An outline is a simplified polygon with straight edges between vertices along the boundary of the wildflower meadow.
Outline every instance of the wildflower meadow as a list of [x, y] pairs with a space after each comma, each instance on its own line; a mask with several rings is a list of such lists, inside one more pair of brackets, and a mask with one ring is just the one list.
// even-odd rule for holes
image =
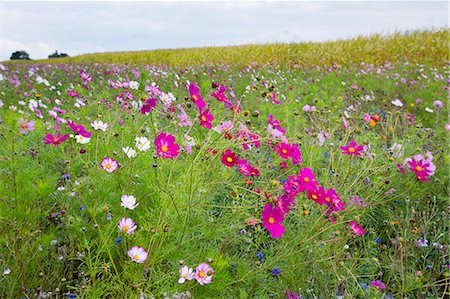
[[[448, 44], [441, 31], [432, 51], [403, 47], [403, 40], [413, 44], [416, 37], [436, 32], [391, 37], [396, 48], [389, 53], [366, 53], [363, 46], [347, 64], [331, 51], [326, 60], [287, 64], [276, 58], [265, 61], [208, 62], [206, 55], [196, 64], [156, 64], [151, 59], [108, 62], [90, 55], [89, 61], [1, 63], [0, 67], [0, 298], [446, 298], [449, 294], [450, 259], [448, 254], [449, 238], [449, 72], [448, 57], [436, 54]], [[364, 45], [362, 37], [351, 43]], [[333, 44], [325, 43], [322, 54]]]

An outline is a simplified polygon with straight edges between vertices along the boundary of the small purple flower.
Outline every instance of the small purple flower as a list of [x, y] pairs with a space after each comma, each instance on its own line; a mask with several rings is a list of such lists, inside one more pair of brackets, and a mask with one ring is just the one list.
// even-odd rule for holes
[[418, 240], [417, 243], [419, 247], [427, 247], [428, 245], [428, 240], [424, 238], [422, 238]]
[[370, 283], [370, 287], [371, 287], [378, 290], [384, 290], [386, 287], [384, 283], [379, 280], [375, 280]]
[[279, 268], [275, 268], [271, 270], [272, 274], [277, 275], [278, 275], [283, 271]]

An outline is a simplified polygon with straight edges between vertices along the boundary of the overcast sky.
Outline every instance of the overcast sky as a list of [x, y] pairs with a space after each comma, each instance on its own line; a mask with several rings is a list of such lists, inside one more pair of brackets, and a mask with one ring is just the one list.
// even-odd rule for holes
[[231, 45], [254, 43], [318, 41], [351, 37], [359, 34], [386, 33], [425, 28], [440, 28], [448, 26], [448, 16], [449, 10], [447, 1], [354, 1], [350, 2], [338, 1], [327, 2], [311, 1], [246, 1], [178, 1], [150, 1], [116, 1], [112, 2], [68, 1], [10, 1], [0, 0], [0, 32], [1, 42], [0, 60], [7, 60], [15, 50], [26, 50], [32, 59], [43, 59], [56, 50], [73, 56], [85, 53], [136, 50]]

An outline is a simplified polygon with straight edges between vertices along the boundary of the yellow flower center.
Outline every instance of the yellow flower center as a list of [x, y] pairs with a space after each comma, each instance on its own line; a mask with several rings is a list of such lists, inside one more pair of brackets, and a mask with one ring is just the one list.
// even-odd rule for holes
[[28, 126], [26, 125], [28, 124], [25, 123], [21, 124], [22, 129], [23, 128], [26, 128]]
[[164, 145], [161, 147], [161, 151], [164, 153], [166, 153], [168, 151], [168, 147]]
[[203, 115], [202, 114], [201, 119], [204, 123], [206, 121], [206, 117]]
[[330, 197], [326, 197], [325, 200], [326, 202], [330, 202], [331, 201]]
[[124, 232], [127, 232], [129, 228], [129, 226], [128, 225], [124, 225], [122, 228], [123, 233]]
[[307, 182], [305, 183], [309, 182], [309, 178], [307, 177], [305, 177], [304, 180], [304, 182]]
[[54, 140], [55, 143], [58, 142], [59, 138], [55, 137]]
[[316, 200], [318, 197], [314, 194], [313, 193], [312, 198]]
[[350, 147], [349, 150], [350, 153], [354, 153], [355, 151], [356, 150], [352, 147]]
[[269, 224], [273, 224], [275, 221], [276, 220], [272, 217], [269, 217], [268, 222]]
[[199, 271], [201, 272], [197, 275], [201, 278], [202, 278], [206, 275], [205, 274], [203, 271]]
[[105, 165], [106, 170], [107, 169], [110, 169], [112, 167], [111, 164], [110, 165], [109, 163]]
[[198, 99], [197, 95], [195, 94], [193, 95], [192, 96], [192, 97], [194, 100], [195, 101], [199, 100]]
[[420, 166], [418, 166], [414, 169], [419, 172], [422, 170], [422, 167]]
[[284, 148], [282, 151], [283, 154], [286, 154], [287, 152], [286, 148], [285, 150]]
[[139, 258], [139, 256], [137, 255], [133, 255], [133, 260], [138, 260]]
[[230, 163], [234, 160], [230, 157], [227, 157], [226, 161]]

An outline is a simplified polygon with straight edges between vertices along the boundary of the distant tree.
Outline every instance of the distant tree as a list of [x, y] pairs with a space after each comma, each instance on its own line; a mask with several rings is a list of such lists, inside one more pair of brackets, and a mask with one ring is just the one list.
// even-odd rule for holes
[[49, 59], [53, 58], [68, 57], [69, 57], [69, 55], [65, 53], [60, 53], [59, 55], [57, 50], [56, 49], [55, 53], [52, 54], [48, 56]]
[[28, 53], [22, 50], [23, 51], [17, 51], [13, 53], [10, 59], [11, 60], [30, 60], [29, 55]]

